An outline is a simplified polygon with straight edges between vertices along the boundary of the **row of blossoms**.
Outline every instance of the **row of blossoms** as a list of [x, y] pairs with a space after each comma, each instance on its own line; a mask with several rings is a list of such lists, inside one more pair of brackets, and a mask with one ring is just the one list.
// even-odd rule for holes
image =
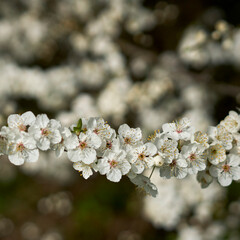
[[230, 111], [229, 115], [215, 127], [209, 127], [207, 133], [203, 133], [199, 131], [195, 132], [188, 119], [184, 118], [176, 122], [163, 124], [162, 131], [157, 131], [149, 138], [147, 142], [143, 141], [142, 133], [140, 128], [131, 128], [126, 124], [121, 125], [117, 132], [113, 129], [101, 118], [85, 118], [79, 119], [78, 123], [68, 128], [62, 126], [60, 122], [54, 119], [49, 119], [46, 114], [40, 114], [36, 116], [29, 111], [21, 115], [17, 114], [10, 115], [7, 120], [8, 126], [2, 126], [0, 133], [0, 154], [8, 155], [9, 161], [16, 165], [21, 165], [25, 162], [34, 162], [38, 161], [39, 155], [39, 150], [46, 151], [50, 149], [54, 151], [59, 158], [65, 151], [71, 163], [73, 161], [73, 168], [81, 172], [85, 179], [89, 178], [94, 172], [98, 172], [102, 175], [106, 175], [107, 179], [113, 182], [119, 182], [124, 174], [136, 185], [147, 193], [153, 196], [157, 196], [157, 187], [150, 181], [151, 175], [147, 177], [143, 174], [145, 169], [159, 170], [159, 176], [168, 179], [172, 177], [183, 179], [189, 174], [195, 174], [202, 187], [205, 188], [212, 182], [215, 177], [222, 186], [227, 186], [231, 184], [232, 180], [240, 180], [240, 115], [234, 111]]

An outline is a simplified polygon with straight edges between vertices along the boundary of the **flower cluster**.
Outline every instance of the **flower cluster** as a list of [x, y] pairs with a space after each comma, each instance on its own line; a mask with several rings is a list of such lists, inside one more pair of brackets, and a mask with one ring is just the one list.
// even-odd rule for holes
[[78, 123], [68, 128], [62, 126], [60, 122], [54, 119], [49, 119], [46, 114], [40, 114], [36, 116], [30, 111], [21, 115], [13, 114], [8, 117], [8, 126], [2, 126], [0, 133], [0, 153], [8, 155], [10, 162], [16, 165], [21, 165], [25, 162], [37, 162], [39, 155], [39, 150], [46, 151], [50, 149], [54, 151], [59, 158], [66, 151], [69, 160], [73, 162], [73, 168], [81, 172], [85, 179], [89, 178], [94, 172], [98, 172], [102, 175], [106, 175], [107, 179], [113, 182], [119, 182], [123, 175], [127, 175], [131, 182], [143, 189], [152, 196], [156, 196], [157, 192], [157, 187], [150, 181], [150, 177], [143, 176], [144, 170], [158, 168], [160, 176], [167, 179], [174, 177], [178, 179], [182, 179], [189, 175], [195, 174], [202, 187], [206, 187], [212, 182], [213, 178], [217, 178], [219, 183], [223, 186], [227, 186], [231, 184], [232, 180], [240, 180], [240, 115], [234, 111], [230, 111], [229, 115], [215, 127], [209, 127], [208, 132], [204, 133], [199, 131], [195, 132], [188, 118], [184, 118], [172, 123], [163, 124], [162, 131], [155, 132], [153, 136], [149, 137], [147, 142], [143, 142], [142, 132], [140, 128], [131, 128], [126, 124], [121, 125], [117, 132], [113, 129], [101, 118], [83, 118], [79, 119]]

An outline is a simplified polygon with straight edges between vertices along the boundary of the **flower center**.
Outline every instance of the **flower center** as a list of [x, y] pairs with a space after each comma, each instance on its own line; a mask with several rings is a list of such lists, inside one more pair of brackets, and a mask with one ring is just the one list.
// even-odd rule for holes
[[83, 150], [84, 149], [87, 147], [87, 143], [85, 142], [80, 142], [79, 144], [79, 148]]
[[138, 159], [142, 161], [143, 159], [144, 161], [145, 155], [142, 153], [141, 153], [138, 155]]
[[22, 152], [25, 148], [23, 144], [24, 143], [20, 143], [18, 144], [17, 145], [16, 150]]
[[86, 133], [87, 132], [87, 128], [86, 127], [82, 129], [81, 132]]
[[165, 153], [164, 152], [168, 149], [167, 148], [166, 146], [162, 146], [161, 148], [161, 152]]
[[41, 128], [41, 133], [43, 136], [47, 136], [51, 133], [50, 132], [48, 129], [44, 128], [42, 130]]
[[130, 144], [131, 142], [131, 138], [127, 137], [125, 137], [124, 140], [126, 144]]
[[230, 170], [230, 166], [226, 164], [224, 166], [223, 164], [223, 168], [222, 166], [224, 172], [229, 172]]
[[171, 163], [168, 165], [172, 168], [175, 167], [177, 162], [175, 161], [177, 160], [173, 160], [172, 163]]
[[216, 148], [212, 148], [211, 153], [213, 156], [217, 155], [218, 152]]
[[97, 128], [93, 130], [94, 133], [98, 135], [99, 133], [99, 128], [98, 130]]
[[196, 154], [192, 153], [189, 157], [190, 161], [195, 161], [197, 158]]
[[234, 120], [233, 120], [232, 124], [235, 128], [238, 127], [238, 122]]
[[107, 141], [106, 144], [106, 148], [111, 149], [112, 147], [112, 142], [111, 141]]
[[21, 123], [18, 127], [20, 131], [26, 131], [27, 130], [27, 126], [26, 126], [22, 124]]
[[182, 130], [181, 129], [177, 129], [176, 131], [178, 134], [182, 133]]
[[111, 168], [115, 168], [117, 166], [118, 162], [114, 160], [113, 160], [109, 161], [109, 163]]

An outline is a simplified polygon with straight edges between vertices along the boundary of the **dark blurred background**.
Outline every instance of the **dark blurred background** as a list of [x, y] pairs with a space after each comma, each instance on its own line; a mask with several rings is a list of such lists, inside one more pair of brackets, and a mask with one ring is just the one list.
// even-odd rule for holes
[[[56, 118], [68, 127], [82, 117], [101, 116], [111, 124], [116, 130], [120, 124], [126, 123], [133, 127], [141, 127], [146, 137], [166, 122], [170, 122], [182, 116], [189, 116], [196, 128], [206, 132], [207, 126], [216, 124], [224, 118], [231, 109], [236, 111], [240, 103], [240, 2], [236, 0], [222, 1], [184, 0], [178, 1], [134, 0], [10, 0], [6, 1], [0, 0], [0, 125], [5, 125], [9, 115], [13, 113], [22, 113], [29, 110], [36, 114], [47, 113], [50, 118]], [[139, 193], [126, 177], [118, 184], [107, 181], [104, 176], [95, 175], [86, 181], [72, 167], [65, 155], [58, 160], [53, 153], [44, 152], [36, 164], [26, 164], [22, 167], [14, 167], [4, 155], [0, 159], [0, 240], [26, 240], [99, 239], [140, 240], [145, 239], [182, 240], [195, 239], [200, 240], [239, 239], [240, 209], [239, 184], [234, 182], [227, 190], [214, 183], [210, 190], [202, 190], [192, 177], [181, 183], [174, 180], [156, 182], [160, 191], [158, 198], [154, 200]]]

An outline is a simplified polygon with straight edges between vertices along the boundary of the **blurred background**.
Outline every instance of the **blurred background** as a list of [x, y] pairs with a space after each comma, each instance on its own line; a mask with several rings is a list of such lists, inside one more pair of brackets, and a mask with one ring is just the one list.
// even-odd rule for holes
[[[81, 117], [102, 116], [116, 131], [119, 125], [126, 123], [133, 127], [141, 127], [145, 138], [155, 130], [160, 129], [162, 124], [184, 116], [190, 117], [196, 129], [206, 131], [207, 126], [216, 124], [226, 116], [230, 110], [236, 110], [240, 103], [240, 2], [236, 0], [221, 1], [197, 0], [165, 1], [147, 0], [0, 0], [0, 126], [5, 125], [8, 116], [13, 113], [22, 113], [31, 109], [35, 114], [47, 113], [49, 117], [59, 119], [66, 127], [76, 122]], [[193, 176], [180, 181], [160, 179], [156, 170], [151, 178], [158, 185], [159, 193], [157, 198], [144, 196], [125, 178], [118, 184], [107, 181], [104, 176], [95, 175], [86, 181], [74, 170], [65, 155], [57, 160], [53, 152], [44, 152], [37, 163], [16, 167], [10, 163], [6, 157], [0, 157], [0, 240], [83, 240], [87, 239], [126, 240], [160, 239], [165, 240], [205, 240], [240, 239], [240, 198], [239, 183], [234, 183], [228, 188], [221, 187], [215, 182], [203, 191]]]

